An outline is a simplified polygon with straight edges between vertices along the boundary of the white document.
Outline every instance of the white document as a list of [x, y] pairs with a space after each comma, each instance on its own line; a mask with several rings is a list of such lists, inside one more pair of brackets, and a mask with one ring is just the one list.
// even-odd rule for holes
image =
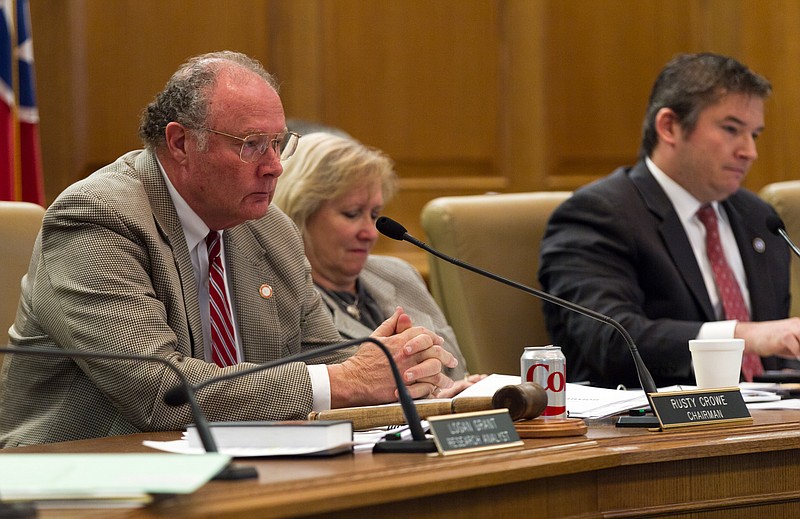
[[58, 502], [61, 507], [68, 501], [74, 501], [80, 504], [91, 501], [95, 505], [113, 506], [117, 504], [131, 506], [145, 503], [147, 494], [192, 493], [219, 472], [230, 460], [229, 456], [215, 454], [187, 457], [152, 453], [104, 454], [4, 454], [0, 456], [0, 496], [4, 500], [35, 500], [44, 504]]
[[[594, 387], [577, 384], [567, 383], [566, 392], [566, 399], [568, 416], [578, 418], [600, 418], [626, 412], [632, 409], [649, 408], [649, 402], [642, 390], [620, 390]], [[493, 374], [468, 388], [456, 397], [491, 396], [503, 386], [520, 384], [520, 376]], [[744, 402], [755, 407], [755, 403], [779, 401], [780, 397], [773, 393], [761, 390], [758, 386], [743, 383], [741, 389]], [[693, 386], [670, 386], [658, 389], [661, 391], [676, 391], [697, 389]], [[781, 401], [786, 403], [782, 405], [772, 404], [769, 408], [794, 408], [789, 401]]]
[[[637, 407], [646, 406], [647, 402], [642, 391], [627, 391], [598, 388], [568, 383], [566, 389], [566, 400], [569, 417], [588, 418], [595, 418], [623, 412]], [[493, 396], [497, 390], [507, 385], [517, 385], [521, 383], [520, 376], [493, 374], [466, 389], [456, 397]]]
[[[351, 446], [354, 452], [371, 451], [375, 443], [381, 440], [388, 434], [396, 433], [400, 435], [400, 439], [407, 440], [412, 437], [407, 425], [394, 428], [382, 428], [365, 431], [357, 431], [353, 433], [354, 441], [346, 446]], [[221, 454], [237, 458], [250, 457], [295, 456], [313, 455], [319, 451], [312, 448], [223, 448], [219, 449]], [[186, 439], [169, 441], [143, 441], [144, 445], [151, 448], [177, 454], [204, 454], [203, 449], [190, 447]], [[421, 425], [424, 431], [428, 429], [428, 421], [422, 420]]]

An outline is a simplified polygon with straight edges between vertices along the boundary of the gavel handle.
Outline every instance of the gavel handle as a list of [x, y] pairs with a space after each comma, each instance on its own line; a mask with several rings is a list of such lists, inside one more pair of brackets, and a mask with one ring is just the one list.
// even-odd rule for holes
[[[488, 410], [507, 407], [513, 420], [534, 418], [540, 415], [546, 407], [546, 392], [539, 386], [530, 382], [518, 385], [506, 386], [498, 390], [493, 397], [456, 397], [451, 400], [418, 400], [414, 402], [421, 420], [432, 416]], [[355, 430], [369, 429], [389, 425], [401, 425], [406, 423], [400, 404], [388, 404], [390, 405], [343, 408], [309, 413], [309, 420], [345, 420], [352, 421]]]
[[[308, 415], [309, 420], [345, 420], [353, 422], [354, 430], [362, 430], [391, 425], [402, 425], [406, 423], [402, 409], [399, 404], [389, 404], [385, 405], [343, 408], [314, 412]], [[452, 413], [450, 400], [428, 400], [419, 400], [414, 402], [418, 413], [421, 419], [433, 416]], [[483, 405], [488, 405], [487, 409], [491, 409], [491, 398], [483, 397], [487, 402]]]

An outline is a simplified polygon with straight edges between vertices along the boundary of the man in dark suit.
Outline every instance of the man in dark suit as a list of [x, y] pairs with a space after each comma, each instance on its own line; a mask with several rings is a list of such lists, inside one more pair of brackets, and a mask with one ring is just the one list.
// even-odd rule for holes
[[[634, 167], [620, 168], [607, 177], [578, 190], [552, 214], [542, 245], [539, 278], [544, 290], [615, 318], [629, 331], [658, 386], [694, 383], [688, 340], [698, 338], [745, 338], [745, 358], [756, 372], [783, 364], [774, 355], [795, 359], [800, 351], [800, 318], [789, 318], [789, 252], [785, 243], [766, 229], [765, 221], [774, 209], [740, 186], [757, 155], [755, 141], [764, 128], [764, 101], [772, 91], [769, 82], [732, 58], [711, 54], [679, 55], [664, 67], [653, 87], [644, 123], [640, 160]], [[629, 349], [619, 334], [610, 327], [552, 305], [544, 305], [547, 324], [553, 342], [564, 349], [569, 381], [588, 381], [601, 386], [639, 386]], [[719, 240], [728, 268], [728, 281], [718, 281], [715, 269], [721, 260], [706, 253], [706, 226], [697, 211], [706, 205], [717, 225]], [[737, 294], [743, 313], [730, 312], [730, 292]]]
[[[275, 80], [254, 60], [234, 52], [221, 52], [192, 58], [177, 71], [144, 114], [139, 132], [147, 149], [131, 152], [65, 190], [48, 208], [22, 288], [19, 312], [9, 334], [14, 347], [60, 348], [162, 357], [183, 372], [191, 384], [342, 340], [313, 284], [298, 228], [276, 207], [269, 208], [284, 159], [288, 161], [298, 136], [288, 133]], [[155, 362], [9, 355], [0, 374], [0, 447], [182, 428], [193, 418], [188, 407], [168, 407], [163, 394], [178, 383], [176, 374]], [[304, 419], [311, 410], [395, 401], [395, 388], [386, 357], [370, 343], [349, 357], [342, 352], [319, 356], [309, 365], [294, 363], [208, 386], [197, 397], [209, 420]], [[458, 362], [441, 347], [442, 339], [424, 328], [412, 327], [409, 317], [399, 309], [373, 333], [390, 348], [413, 397], [422, 397], [454, 383], [441, 373], [442, 367], [454, 367]]]

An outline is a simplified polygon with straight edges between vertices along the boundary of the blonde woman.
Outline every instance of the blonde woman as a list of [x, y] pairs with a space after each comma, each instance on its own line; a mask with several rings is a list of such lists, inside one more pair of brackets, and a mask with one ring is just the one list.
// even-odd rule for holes
[[433, 396], [442, 397], [457, 393], [472, 382], [479, 380], [481, 376], [466, 377], [466, 364], [452, 329], [427, 289], [423, 279], [412, 265], [398, 258], [370, 254], [378, 238], [375, 221], [398, 188], [393, 162], [381, 151], [368, 147], [353, 139], [328, 133], [312, 133], [302, 137], [292, 160], [285, 163], [273, 203], [293, 219], [303, 235], [306, 253], [312, 268], [312, 278], [332, 314], [335, 325], [344, 337], [355, 338], [367, 335], [400, 305], [417, 325], [426, 327], [444, 338], [444, 347], [458, 359], [460, 365], [444, 372], [458, 383], [454, 388], [435, 392]]

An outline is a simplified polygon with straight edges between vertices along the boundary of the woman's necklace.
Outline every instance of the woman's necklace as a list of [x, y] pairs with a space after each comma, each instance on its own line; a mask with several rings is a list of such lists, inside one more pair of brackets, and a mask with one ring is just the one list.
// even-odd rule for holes
[[361, 311], [359, 307], [360, 295], [358, 288], [356, 288], [355, 294], [351, 294], [354, 298], [352, 303], [348, 301], [349, 297], [346, 298], [344, 294], [351, 295], [349, 292], [341, 292], [324, 288], [318, 285], [318, 287], [336, 301], [338, 305], [342, 308], [353, 318], [361, 322]]
[[358, 306], [359, 300], [359, 296], [358, 291], [355, 295], [355, 299], [352, 304], [347, 304], [346, 308], [345, 308], [348, 314], [355, 319], [361, 321], [361, 312]]

